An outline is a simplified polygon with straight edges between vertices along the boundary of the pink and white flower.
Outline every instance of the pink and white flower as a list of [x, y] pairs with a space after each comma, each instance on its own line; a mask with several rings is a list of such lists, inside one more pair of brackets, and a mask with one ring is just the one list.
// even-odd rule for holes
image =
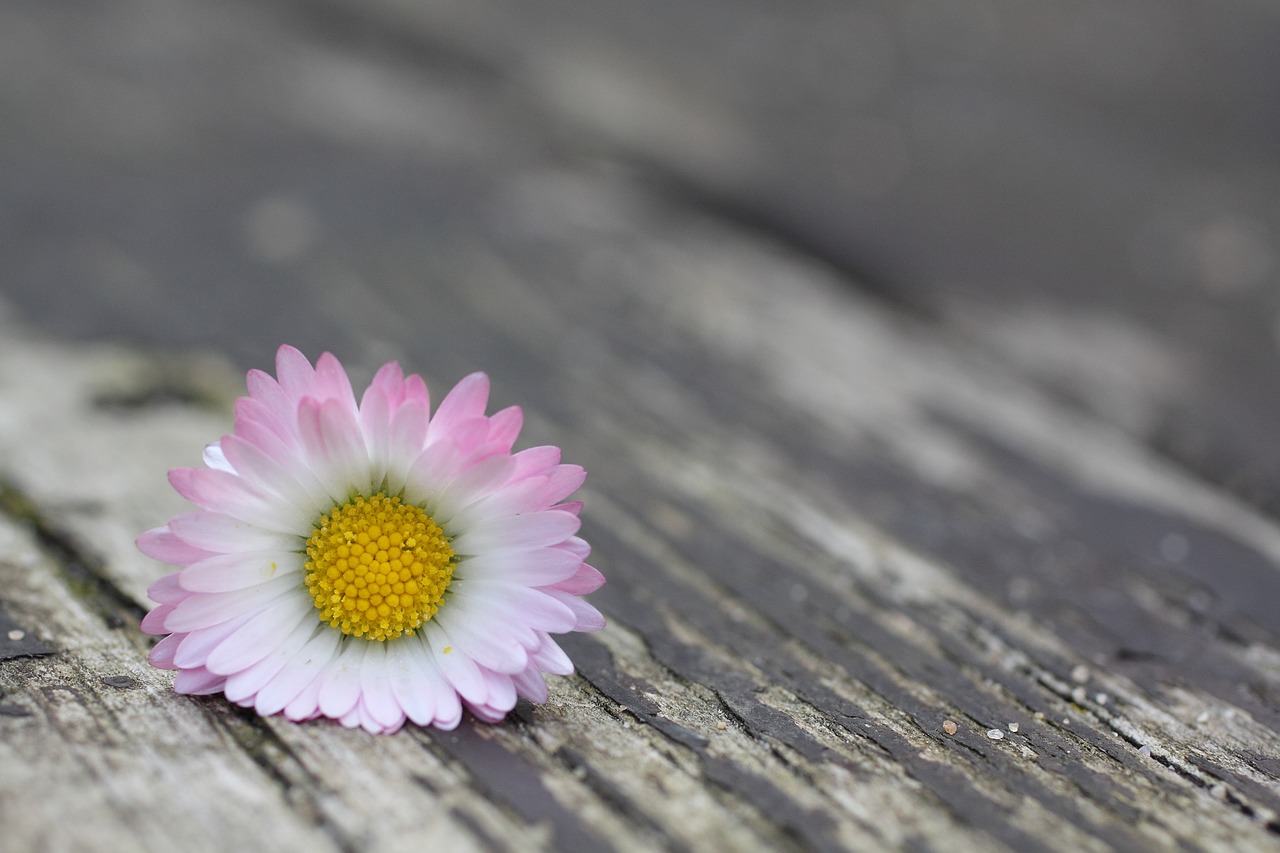
[[255, 369], [247, 377], [249, 395], [236, 402], [234, 432], [205, 448], [204, 467], [171, 470], [173, 488], [198, 508], [138, 537], [138, 548], [153, 558], [184, 568], [154, 583], [148, 593], [158, 604], [141, 622], [147, 633], [166, 634], [149, 655], [153, 666], [176, 670], [175, 691], [188, 694], [223, 693], [236, 704], [299, 721], [325, 716], [374, 733], [394, 733], [408, 720], [449, 730], [459, 723], [464, 706], [483, 721], [500, 722], [521, 695], [539, 704], [548, 698], [543, 673], [570, 675], [573, 665], [550, 635], [603, 627], [602, 615], [580, 597], [603, 585], [601, 573], [584, 562], [590, 547], [577, 535], [581, 502], [565, 502], [586, 478], [582, 467], [560, 463], [560, 450], [547, 446], [511, 453], [523, 419], [517, 406], [486, 415], [489, 381], [481, 372], [464, 378], [431, 413], [427, 386], [392, 362], [380, 369], [358, 403], [343, 367], [327, 352], [313, 365], [297, 350], [285, 345], [277, 354], [277, 379]]

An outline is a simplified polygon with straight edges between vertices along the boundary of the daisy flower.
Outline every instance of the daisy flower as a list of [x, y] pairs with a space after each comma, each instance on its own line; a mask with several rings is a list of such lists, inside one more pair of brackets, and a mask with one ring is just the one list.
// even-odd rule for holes
[[279, 713], [296, 722], [324, 716], [375, 733], [396, 732], [407, 720], [446, 729], [458, 726], [464, 706], [483, 721], [500, 722], [521, 696], [540, 703], [548, 698], [543, 673], [570, 674], [573, 665], [550, 635], [603, 627], [601, 614], [579, 597], [605, 582], [599, 572], [584, 562], [590, 547], [578, 536], [580, 503], [565, 501], [586, 478], [580, 466], [560, 464], [560, 450], [547, 446], [511, 453], [523, 416], [516, 406], [486, 416], [489, 382], [481, 372], [464, 378], [431, 413], [427, 387], [418, 375], [405, 376], [394, 361], [380, 369], [358, 403], [339, 360], [327, 352], [313, 365], [297, 350], [285, 345], [277, 354], [277, 378], [256, 370], [247, 374], [248, 395], [236, 402], [234, 432], [204, 449], [204, 467], [173, 469], [169, 481], [196, 509], [138, 537], [138, 548], [155, 559], [182, 567], [149, 588], [156, 606], [141, 622], [146, 633], [167, 634], [149, 654], [153, 666], [176, 670], [175, 691], [186, 694], [218, 693], [265, 716]]

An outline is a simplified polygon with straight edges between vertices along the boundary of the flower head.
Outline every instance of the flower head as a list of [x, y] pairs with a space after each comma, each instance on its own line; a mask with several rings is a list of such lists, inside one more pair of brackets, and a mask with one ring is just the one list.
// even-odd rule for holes
[[453, 729], [465, 707], [483, 721], [498, 722], [522, 696], [539, 703], [548, 697], [543, 673], [570, 674], [572, 665], [551, 634], [602, 628], [601, 614], [578, 596], [596, 590], [605, 579], [585, 561], [590, 547], [578, 536], [580, 503], [565, 501], [586, 477], [582, 467], [560, 464], [560, 450], [544, 446], [511, 453], [523, 416], [516, 406], [487, 416], [488, 378], [480, 372], [464, 378], [431, 413], [427, 387], [418, 375], [405, 376], [394, 361], [380, 369], [358, 403], [339, 360], [326, 352], [313, 366], [297, 349], [285, 346], [278, 351], [276, 379], [258, 370], [248, 373], [248, 395], [236, 402], [234, 432], [204, 449], [205, 467], [173, 469], [169, 481], [198, 508], [138, 537], [138, 548], [151, 557], [183, 568], [152, 585], [148, 595], [159, 604], [141, 622], [148, 634], [167, 634], [150, 653], [153, 666], [176, 670], [175, 691], [190, 694], [223, 693], [236, 704], [299, 721], [323, 716], [376, 733], [396, 732], [405, 721]]

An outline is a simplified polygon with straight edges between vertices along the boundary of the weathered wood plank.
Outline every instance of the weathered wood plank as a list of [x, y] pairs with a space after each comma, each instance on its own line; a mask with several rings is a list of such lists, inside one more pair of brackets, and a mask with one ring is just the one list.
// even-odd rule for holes
[[1272, 201], [1280, 190], [1276, 104], [1272, 92], [1280, 49], [1280, 14], [1270, 5], [1234, 1], [1212, 8], [1193, 2], [978, 3], [812, 2], [782, 10], [768, 4], [583, 2], [576, 0], [420, 4], [409, 0], [298, 6], [298, 18], [342, 21], [330, 34], [358, 31], [389, 41], [418, 39], [485, 65], [508, 101], [525, 106], [530, 130], [556, 126], [561, 145], [602, 154], [638, 169], [681, 201], [749, 225], [845, 271], [858, 286], [954, 327], [1021, 364], [1028, 376], [1276, 514], [1280, 504], [1280, 450], [1271, 438], [1280, 420], [1280, 385], [1275, 378], [1279, 214]]
[[[393, 844], [394, 814], [414, 815], [425, 756], [454, 771], [472, 809], [500, 808], [477, 837], [506, 845], [532, 824], [550, 825], [549, 843], [630, 844], [664, 840], [692, 846], [736, 826], [740, 842], [822, 847], [957, 840], [963, 847], [1156, 846], [1179, 839], [1197, 846], [1268, 845], [1276, 801], [1274, 713], [1266, 696], [1224, 691], [1229, 678], [1274, 690], [1274, 622], [1252, 625], [1257, 636], [1206, 641], [1178, 596], [1161, 600], [1134, 555], [1111, 555], [1117, 583], [1089, 575], [1109, 530], [1125, 530], [1130, 515], [1103, 525], [1053, 512], [1055, 492], [1018, 481], [1028, 463], [1105, 514], [1162, 505], [1196, 551], [1200, 535], [1219, 535], [1274, 560], [1279, 536], [1270, 524], [1151, 458], [1108, 429], [1060, 409], [993, 364], [848, 296], [824, 273], [711, 225], [659, 208], [611, 247], [667, 271], [580, 301], [575, 285], [504, 277], [486, 254], [487, 291], [480, 295], [466, 275], [423, 298], [451, 309], [474, 358], [505, 340], [511, 377], [531, 398], [533, 440], [557, 431], [593, 472], [590, 534], [613, 581], [598, 598], [615, 622], [602, 636], [573, 642], [584, 678], [558, 684], [552, 705], [525, 711], [523, 724], [412, 737], [413, 754], [330, 727], [236, 721], [288, 747], [266, 761], [311, 801], [342, 843]], [[129, 534], [174, 508], [157, 475], [165, 465], [185, 462], [226, 417], [165, 403], [125, 409], [102, 400], [149, 398], [156, 375], [145, 359], [68, 352], [13, 336], [5, 351], [6, 429], [6, 477], [77, 543], [91, 543], [107, 582], [135, 599], [157, 570], [133, 554]], [[1111, 606], [1170, 637], [1196, 641], [1228, 677], [1215, 684], [1204, 666], [1179, 685], [1189, 648], [1131, 650], [1096, 622]], [[591, 348], [591, 357], [544, 370], [536, 343], [558, 333]], [[1048, 575], [1006, 553], [1002, 530], [1055, 559]], [[165, 700], [223, 719], [225, 707], [174, 696]], [[1198, 617], [1217, 628], [1251, 623], [1211, 609]], [[428, 363], [447, 363], [469, 353], [435, 352], [423, 350]], [[1206, 577], [1207, 588], [1230, 598], [1234, 585]], [[571, 255], [581, 227], [562, 223]], [[940, 731], [948, 716], [962, 726], [954, 739]], [[380, 792], [374, 815], [361, 798]], [[210, 396], [197, 385], [179, 398]]]
[[[4, 702], [32, 715], [0, 715], [4, 833], [20, 845], [57, 848], [103, 838], [145, 848], [206, 844], [220, 824], [279, 847], [394, 850], [438, 843], [489, 849], [785, 848], [1271, 849], [1280, 823], [1280, 672], [1276, 525], [1133, 440], [1143, 417], [1082, 413], [978, 342], [858, 293], [848, 273], [705, 207], [584, 158], [562, 110], [513, 101], [511, 68], [449, 27], [375, 26], [367, 41], [352, 37], [349, 18], [299, 31], [300, 5], [201, 7], [134, 2], [92, 16], [50, 19], [42, 4], [15, 3], [0, 12], [16, 121], [6, 125], [13, 232], [32, 235], [5, 274], [6, 294], [25, 314], [0, 329], [0, 481], [3, 485], [4, 610], [56, 653], [0, 662]], [[555, 442], [590, 470], [586, 532], [611, 583], [595, 596], [611, 627], [569, 643], [581, 675], [556, 681], [547, 706], [520, 709], [507, 724], [376, 739], [328, 725], [256, 720], [215, 699], [175, 697], [144, 663], [145, 641], [130, 629], [160, 568], [136, 554], [131, 538], [181, 508], [162, 477], [228, 428], [237, 371], [188, 353], [196, 345], [258, 367], [281, 340], [335, 351], [360, 374], [395, 356], [438, 386], [480, 366], [492, 371], [497, 401], [527, 406], [527, 444]], [[135, 341], [129, 349], [56, 343], [26, 331], [38, 309], [53, 329]], [[1117, 356], [1156, 377], [1178, 376], [1183, 363], [1160, 342]], [[92, 805], [75, 825], [56, 820], [83, 790]], [[182, 780], [171, 811], [151, 807]]]

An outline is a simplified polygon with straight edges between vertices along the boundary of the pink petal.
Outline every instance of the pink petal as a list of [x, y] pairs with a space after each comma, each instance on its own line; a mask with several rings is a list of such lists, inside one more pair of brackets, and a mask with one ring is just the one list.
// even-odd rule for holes
[[176, 537], [167, 526], [146, 531], [135, 540], [136, 547], [145, 555], [159, 561], [176, 565], [186, 565], [209, 556], [212, 553], [196, 547]]
[[165, 669], [173, 669], [177, 668], [173, 660], [175, 651], [185, 635], [177, 634], [171, 634], [158, 642], [151, 650], [148, 656], [149, 663], [156, 668]]
[[181, 670], [176, 674], [174, 682], [174, 689], [176, 693], [191, 695], [207, 695], [220, 692], [225, 682], [225, 678], [209, 672], [202, 668]]
[[391, 417], [389, 429], [387, 451], [386, 485], [389, 493], [398, 494], [405, 486], [405, 479], [409, 468], [424, 450], [428, 424], [428, 408], [425, 402], [411, 398], [397, 409]]
[[327, 495], [326, 491], [317, 477], [305, 448], [298, 434], [297, 410], [290, 410], [291, 419], [286, 432], [282, 435], [255, 419], [245, 418], [238, 420], [236, 435], [256, 448], [288, 474], [290, 478], [312, 495]]
[[585, 560], [591, 554], [591, 547], [587, 542], [579, 537], [574, 536], [555, 546], [566, 550]]
[[324, 352], [317, 361], [315, 369], [316, 385], [313, 395], [325, 400], [335, 400], [353, 413], [357, 410], [355, 396], [348, 376], [338, 359], [329, 352]]
[[495, 413], [489, 420], [489, 430], [485, 442], [499, 447], [503, 453], [508, 453], [518, 436], [523, 424], [523, 413], [520, 407], [512, 406]]
[[545, 703], [548, 698], [548, 690], [545, 680], [536, 667], [532, 666], [521, 673], [512, 676], [512, 682], [518, 694], [537, 704]]
[[286, 532], [309, 530], [312, 519], [310, 512], [301, 511], [278, 499], [273, 499], [254, 490], [240, 477], [223, 471], [207, 469], [174, 469], [170, 471], [170, 481], [179, 493], [204, 510], [228, 515], [270, 530]]
[[549, 505], [563, 500], [573, 493], [585, 482], [586, 476], [585, 469], [580, 466], [562, 464], [553, 469], [549, 476], [549, 483], [544, 497]]
[[173, 610], [175, 606], [174, 604], [160, 604], [154, 608], [141, 620], [140, 628], [144, 633], [152, 635], [161, 635], [169, 632], [164, 626], [164, 621]]
[[238, 436], [228, 436], [223, 441], [223, 451], [235, 467], [236, 471], [244, 481], [260, 494], [277, 496], [287, 502], [302, 507], [317, 507], [325, 503], [328, 496], [318, 488], [308, 488], [306, 481], [300, 481], [288, 470], [259, 447]]
[[362, 397], [360, 407], [362, 414], [366, 408], [372, 405], [371, 400], [376, 399], [379, 405], [385, 406], [385, 413], [389, 416], [393, 408], [399, 405], [403, 400], [405, 394], [403, 372], [399, 364], [395, 361], [391, 361], [382, 366], [375, 374], [369, 386]]
[[488, 708], [501, 712], [503, 716], [515, 706], [517, 699], [517, 693], [510, 674], [497, 673], [481, 667], [481, 672], [484, 677], [488, 691], [488, 697], [484, 704]]
[[277, 350], [276, 373], [279, 384], [289, 399], [295, 402], [306, 396], [313, 396], [316, 385], [315, 371], [310, 363], [302, 353], [292, 346], [284, 345]]
[[514, 482], [510, 482], [478, 501], [457, 511], [452, 520], [459, 530], [465, 530], [484, 520], [497, 517], [527, 513], [548, 508], [541, 498], [548, 479], [541, 476], [533, 476]]
[[430, 409], [431, 401], [427, 386], [421, 376], [417, 374], [412, 374], [405, 377], [404, 388], [404, 402], [415, 401]]
[[[345, 490], [333, 495], [336, 500], [345, 500], [352, 489], [367, 494], [371, 485], [368, 453], [365, 441], [354, 411], [349, 410], [336, 401], [328, 401], [319, 405], [316, 423], [323, 449], [321, 453], [313, 458], [323, 460], [324, 464], [316, 466], [317, 472], [327, 487], [331, 484], [323, 477], [326, 469], [331, 469]], [[304, 413], [312, 401], [304, 401], [300, 408], [300, 425], [303, 429], [304, 443], [307, 439]]]
[[237, 399], [234, 406], [234, 433], [257, 444], [269, 453], [275, 448], [291, 445], [296, 436], [296, 410], [284, 397], [277, 385], [275, 392], [279, 397], [279, 408], [255, 397], [242, 397]]
[[382, 389], [372, 386], [364, 394], [359, 412], [359, 424], [365, 440], [371, 474], [370, 478], [373, 483], [381, 483], [385, 477], [390, 459], [390, 425], [393, 407]]
[[175, 572], [156, 581], [148, 589], [148, 595], [152, 600], [163, 604], [176, 603], [189, 597], [190, 593], [181, 588], [179, 581], [180, 572]]
[[441, 442], [451, 442], [459, 448], [460, 455], [465, 459], [471, 458], [484, 444], [488, 434], [488, 420], [482, 416], [458, 422], [446, 433], [441, 430], [433, 430], [434, 420], [429, 423], [426, 441], [428, 447]]
[[288, 437], [295, 433], [294, 424], [296, 417], [296, 399], [289, 396], [274, 377], [261, 371], [251, 370], [247, 377], [247, 384], [250, 397], [261, 408], [254, 410], [269, 413], [269, 417], [264, 422], [274, 427], [282, 427], [281, 436]]
[[572, 610], [576, 617], [575, 622], [569, 630], [584, 632], [589, 632], [601, 629], [606, 625], [606, 621], [600, 612], [584, 600], [576, 596], [567, 594], [554, 589], [545, 589], [545, 594], [551, 596]]
[[539, 475], [549, 475], [552, 469], [559, 464], [562, 456], [561, 450], [553, 446], [538, 446], [513, 454], [517, 464], [516, 472], [513, 476], [514, 481], [525, 477]]
[[462, 379], [446, 396], [440, 404], [430, 426], [430, 433], [433, 441], [436, 436], [449, 435], [461, 423], [467, 420], [483, 416], [487, 403], [490, 389], [488, 377], [484, 373], [476, 372]]
[[505, 718], [507, 711], [498, 710], [482, 704], [479, 705], [468, 702], [467, 709], [482, 722], [493, 724], [499, 723]]
[[573, 577], [555, 584], [550, 588], [572, 595], [582, 595], [590, 593], [601, 587], [605, 582], [604, 576], [592, 566], [583, 563]]

